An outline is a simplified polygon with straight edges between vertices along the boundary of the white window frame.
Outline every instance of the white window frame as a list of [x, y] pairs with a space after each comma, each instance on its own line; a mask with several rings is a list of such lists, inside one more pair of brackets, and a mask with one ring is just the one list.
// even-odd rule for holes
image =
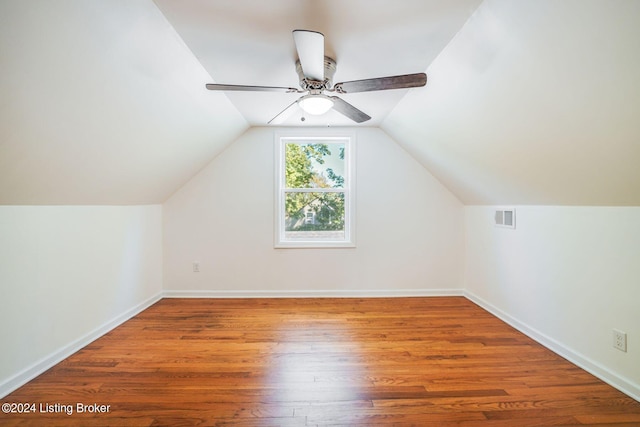
[[[355, 235], [355, 159], [356, 143], [355, 132], [343, 131], [329, 131], [325, 129], [303, 129], [294, 131], [275, 133], [275, 185], [274, 248], [347, 248], [356, 246]], [[297, 190], [305, 192], [337, 192], [344, 193], [345, 201], [345, 238], [340, 240], [316, 239], [287, 239], [285, 235], [285, 194], [292, 190], [285, 187], [284, 165], [285, 167], [285, 143], [309, 141], [313, 143], [345, 141], [345, 157], [344, 188], [338, 189], [322, 189], [314, 188]]]

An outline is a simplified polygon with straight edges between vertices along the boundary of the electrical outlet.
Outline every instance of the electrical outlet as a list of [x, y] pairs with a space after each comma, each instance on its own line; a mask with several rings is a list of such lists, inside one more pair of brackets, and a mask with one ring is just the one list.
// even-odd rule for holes
[[199, 262], [194, 262], [193, 265], [193, 272], [200, 272], [200, 266]]
[[624, 332], [614, 329], [613, 332], [613, 347], [621, 351], [626, 352], [627, 350], [627, 334]]

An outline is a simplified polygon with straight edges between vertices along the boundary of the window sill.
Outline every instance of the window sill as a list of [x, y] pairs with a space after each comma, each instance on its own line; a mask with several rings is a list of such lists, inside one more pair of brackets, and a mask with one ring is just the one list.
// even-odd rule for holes
[[355, 242], [331, 242], [333, 241], [322, 242], [318, 241], [308, 242], [303, 241], [299, 242], [286, 241], [282, 242], [277, 242], [273, 245], [275, 249], [324, 249], [339, 248], [355, 248], [356, 246]]

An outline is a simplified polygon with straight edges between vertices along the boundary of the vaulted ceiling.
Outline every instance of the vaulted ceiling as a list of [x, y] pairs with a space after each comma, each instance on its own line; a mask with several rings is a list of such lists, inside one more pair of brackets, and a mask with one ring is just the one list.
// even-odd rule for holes
[[[339, 62], [334, 81], [427, 71], [429, 79], [426, 88], [351, 95], [344, 98], [374, 117], [367, 125], [380, 126], [467, 204], [640, 205], [640, 83], [640, 2], [633, 0], [412, 0], [396, 1], [280, 0], [267, 2], [254, 0], [98, 0], [94, 1], [0, 0], [0, 204], [130, 204], [161, 203], [250, 126], [262, 125], [295, 99], [295, 95], [208, 92], [203, 88], [206, 82], [287, 86], [296, 85], [295, 52], [290, 30], [302, 28], [325, 32], [327, 53]], [[335, 112], [303, 125], [353, 125]], [[302, 125], [297, 116], [284, 125]]]

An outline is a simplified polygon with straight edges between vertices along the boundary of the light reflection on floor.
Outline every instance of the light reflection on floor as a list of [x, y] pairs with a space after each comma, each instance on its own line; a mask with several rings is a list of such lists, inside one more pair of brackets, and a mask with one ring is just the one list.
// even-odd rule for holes
[[269, 382], [277, 391], [272, 397], [284, 405], [311, 405], [328, 402], [349, 404], [363, 399], [360, 387], [373, 385], [367, 375], [359, 348], [351, 339], [348, 325], [324, 320], [311, 325], [307, 322], [304, 328], [300, 328], [293, 322], [284, 322], [279, 331], [280, 335], [275, 353], [270, 363]]

